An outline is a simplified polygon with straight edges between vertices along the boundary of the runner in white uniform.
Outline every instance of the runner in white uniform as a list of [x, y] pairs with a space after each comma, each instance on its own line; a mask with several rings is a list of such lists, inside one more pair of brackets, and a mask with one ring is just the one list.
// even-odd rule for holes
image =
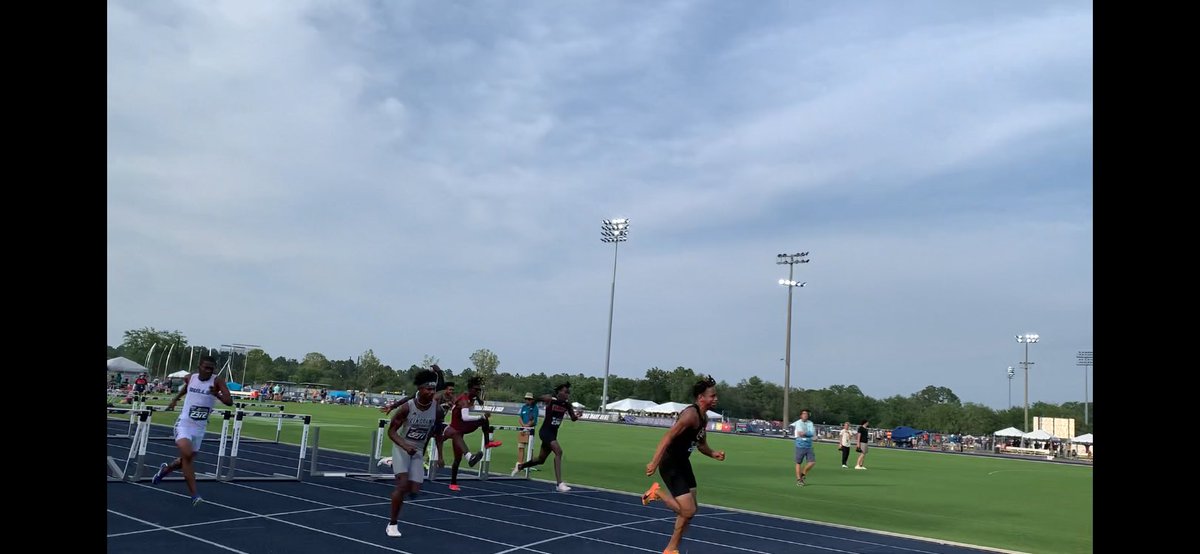
[[395, 487], [391, 494], [390, 521], [385, 530], [388, 536], [400, 537], [401, 533], [398, 529], [398, 518], [405, 496], [410, 493], [417, 494], [424, 479], [423, 458], [425, 447], [437, 419], [434, 395], [437, 384], [437, 376], [433, 371], [423, 370], [415, 376], [414, 382], [417, 386], [417, 396], [403, 404], [392, 417], [388, 429], [388, 436], [393, 444], [392, 466], [395, 478]]
[[205, 355], [200, 360], [197, 373], [190, 374], [184, 378], [185, 383], [178, 393], [169, 403], [167, 409], [173, 410], [179, 399], [184, 396], [184, 402], [175, 425], [175, 440], [181, 455], [169, 464], [161, 463], [159, 472], [153, 477], [153, 483], [157, 484], [172, 471], [179, 469], [183, 474], [194, 505], [200, 502], [201, 498], [197, 493], [195, 481], [194, 458], [200, 449], [210, 415], [216, 399], [229, 406], [233, 405], [232, 397], [223, 378], [214, 374], [216, 367], [215, 359], [209, 355]]

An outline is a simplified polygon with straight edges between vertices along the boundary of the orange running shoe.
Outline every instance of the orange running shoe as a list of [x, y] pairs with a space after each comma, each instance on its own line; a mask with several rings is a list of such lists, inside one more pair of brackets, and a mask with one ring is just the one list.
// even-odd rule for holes
[[654, 482], [651, 486], [642, 496], [642, 501], [643, 505], [648, 505], [652, 501], [658, 499], [658, 491], [660, 487], [658, 482]]

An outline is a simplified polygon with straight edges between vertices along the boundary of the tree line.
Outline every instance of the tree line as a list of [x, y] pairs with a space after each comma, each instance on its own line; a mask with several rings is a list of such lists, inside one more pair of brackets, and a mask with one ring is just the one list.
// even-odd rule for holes
[[[275, 381], [327, 384], [331, 390], [351, 389], [372, 392], [410, 390], [415, 373], [436, 363], [445, 370], [448, 380], [463, 381], [477, 375], [484, 377], [486, 400], [519, 402], [525, 393], [548, 394], [561, 382], [572, 383], [572, 399], [594, 410], [599, 407], [604, 378], [566, 372], [522, 374], [498, 371], [499, 357], [488, 349], [478, 349], [468, 357], [470, 365], [453, 369], [430, 355], [402, 370], [383, 363], [369, 348], [353, 359], [335, 360], [317, 352], [307, 353], [302, 360], [279, 356], [272, 358], [262, 348], [244, 351], [226, 346], [190, 345], [183, 333], [145, 328], [124, 332], [122, 345], [108, 347], [108, 358], [122, 356], [149, 367], [152, 378], [161, 378], [174, 371], [194, 369], [201, 354], [211, 354], [217, 359], [219, 368], [229, 368], [235, 381], [249, 385]], [[875, 428], [890, 428], [902, 425], [939, 432], [984, 435], [1006, 427], [1024, 428], [1024, 411], [1022, 405], [998, 411], [978, 403], [962, 402], [949, 388], [931, 385], [907, 396], [899, 395], [878, 399], [867, 396], [855, 385], [834, 385], [821, 389], [792, 389], [789, 396], [790, 414], [785, 418], [782, 413], [783, 387], [754, 376], [731, 385], [723, 380], [718, 383], [719, 403], [715, 410], [730, 418], [791, 422], [798, 417], [799, 409], [809, 409], [812, 422], [836, 425], [848, 420], [854, 425], [867, 418]], [[698, 376], [691, 368], [679, 367], [669, 370], [652, 367], [639, 379], [609, 374], [609, 402], [625, 398], [665, 402], [691, 402], [690, 391]], [[1089, 426], [1082, 423], [1082, 402], [1051, 403], [1037, 402], [1030, 405], [1030, 416], [1075, 418], [1076, 434], [1092, 432], [1094, 421], [1094, 403], [1089, 403]]]

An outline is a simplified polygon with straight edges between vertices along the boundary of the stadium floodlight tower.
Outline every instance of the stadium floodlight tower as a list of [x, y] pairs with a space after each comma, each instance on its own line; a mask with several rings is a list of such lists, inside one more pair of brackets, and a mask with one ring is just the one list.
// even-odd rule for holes
[[617, 266], [617, 256], [619, 243], [627, 240], [628, 235], [629, 219], [625, 218], [602, 220], [602, 242], [614, 244], [614, 258], [612, 283], [610, 291], [610, 307], [604, 378], [600, 410], [602, 414], [607, 412], [606, 406], [609, 402], [608, 395], [612, 334], [612, 330], [615, 294], [615, 285]]
[[1028, 361], [1029, 344], [1039, 342], [1039, 334], [1025, 334], [1016, 336], [1016, 342], [1025, 344], [1025, 361], [1021, 362], [1024, 368], [1024, 417], [1025, 419], [1024, 432], [1030, 432], [1028, 408], [1029, 410], [1029, 393], [1028, 389], [1029, 377], [1029, 366], [1034, 364]]
[[1011, 366], [1007, 366], [1007, 377], [1009, 382], [1008, 393], [1008, 403], [1005, 409], [1012, 408], [1011, 399], [1011, 392], [1012, 380], [1015, 374], [1015, 369]]
[[807, 282], [798, 282], [794, 280], [794, 265], [800, 263], [810, 263], [807, 258], [809, 251], [793, 254], [777, 254], [777, 265], [784, 264], [789, 265], [789, 277], [778, 281], [779, 285], [788, 287], [787, 323], [786, 338], [782, 421], [785, 426], [791, 423], [789, 411], [790, 379], [791, 343], [792, 333], [792, 298], [794, 289], [805, 286]]
[[1084, 390], [1085, 394], [1084, 409], [1084, 415], [1085, 425], [1087, 425], [1089, 420], [1088, 413], [1088, 380], [1087, 376], [1088, 368], [1093, 365], [1093, 351], [1077, 351], [1077, 366], [1084, 366]]

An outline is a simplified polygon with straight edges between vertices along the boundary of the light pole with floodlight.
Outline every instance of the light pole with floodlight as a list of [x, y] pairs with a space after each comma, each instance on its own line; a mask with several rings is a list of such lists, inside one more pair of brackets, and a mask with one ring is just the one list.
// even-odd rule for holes
[[1024, 409], [1025, 425], [1024, 432], [1030, 432], [1028, 411], [1029, 405], [1028, 382], [1029, 384], [1029, 366], [1034, 364], [1028, 361], [1028, 351], [1030, 343], [1037, 343], [1040, 338], [1038, 334], [1031, 334], [1016, 335], [1017, 342], [1025, 344], [1025, 361], [1021, 362], [1024, 367], [1025, 380], [1024, 387], [1024, 394], [1025, 398], [1024, 405]]
[[1077, 366], [1084, 366], [1084, 389], [1085, 393], [1084, 412], [1085, 425], [1087, 425], [1089, 420], [1088, 411], [1088, 382], [1087, 375], [1088, 369], [1093, 363], [1093, 351], [1077, 351]]
[[800, 263], [810, 263], [807, 258], [809, 251], [793, 254], [777, 254], [777, 265], [784, 264], [789, 265], [789, 278], [777, 281], [780, 285], [788, 287], [787, 328], [785, 356], [785, 365], [782, 421], [785, 426], [790, 424], [789, 404], [790, 386], [790, 375], [792, 308], [793, 289], [805, 286], [807, 282], [798, 282], [794, 280], [794, 265]]
[[610, 293], [610, 308], [604, 379], [603, 384], [602, 398], [600, 408], [601, 413], [606, 413], [606, 406], [608, 402], [608, 393], [612, 330], [613, 316], [615, 297], [615, 284], [617, 265], [617, 255], [619, 243], [627, 241], [628, 233], [629, 219], [625, 218], [618, 219], [606, 219], [602, 221], [602, 242], [614, 244], [614, 259], [612, 283]]
[[1007, 375], [1009, 383], [1008, 392], [1008, 404], [1005, 409], [1012, 408], [1011, 401], [1011, 393], [1012, 379], [1014, 378], [1015, 372], [1014, 368], [1012, 366], [1008, 366], [1007, 371]]

